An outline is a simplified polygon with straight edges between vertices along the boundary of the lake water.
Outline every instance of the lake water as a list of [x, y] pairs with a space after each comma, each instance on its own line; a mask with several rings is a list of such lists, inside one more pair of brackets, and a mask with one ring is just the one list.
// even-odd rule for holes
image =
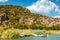
[[50, 35], [47, 37], [25, 37], [21, 38], [9, 39], [0, 39], [1, 40], [60, 40], [60, 35]]

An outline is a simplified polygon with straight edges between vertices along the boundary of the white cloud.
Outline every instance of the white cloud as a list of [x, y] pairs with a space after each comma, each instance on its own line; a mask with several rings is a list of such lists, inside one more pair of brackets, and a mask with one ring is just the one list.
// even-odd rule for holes
[[9, 0], [0, 0], [0, 2], [7, 2]]
[[60, 18], [60, 16], [56, 15], [58, 16], [53, 16], [53, 18]]
[[60, 0], [55, 0], [58, 2]]
[[47, 13], [47, 15], [51, 12], [53, 11], [55, 13], [56, 11], [59, 15], [60, 13], [60, 11], [58, 6], [54, 3], [48, 0], [38, 0], [38, 1], [29, 6], [25, 7], [28, 9], [32, 12], [35, 13], [43, 14], [46, 15]]

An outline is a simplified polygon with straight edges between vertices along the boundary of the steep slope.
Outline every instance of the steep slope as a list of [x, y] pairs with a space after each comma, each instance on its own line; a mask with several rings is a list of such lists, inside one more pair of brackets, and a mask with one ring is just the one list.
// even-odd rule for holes
[[11, 28], [11, 27], [23, 29], [25, 28], [28, 29], [26, 28], [39, 29], [43, 29], [43, 27], [50, 27], [48, 28], [52, 27], [55, 27], [56, 26], [60, 27], [60, 18], [52, 18], [40, 15], [41, 14], [31, 13], [28, 9], [24, 8], [23, 8], [20, 6], [6, 5], [0, 5], [0, 26], [6, 28]]

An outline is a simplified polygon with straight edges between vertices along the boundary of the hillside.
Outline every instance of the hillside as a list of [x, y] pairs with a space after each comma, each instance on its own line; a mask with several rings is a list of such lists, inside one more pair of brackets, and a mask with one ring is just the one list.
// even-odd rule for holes
[[60, 26], [60, 18], [52, 18], [41, 15], [40, 14], [32, 13], [27, 9], [25, 8], [23, 8], [20, 6], [6, 5], [0, 5], [0, 26], [4, 28], [12, 28], [13, 26], [13, 28], [26, 29], [30, 28], [33, 29], [48, 29], [46, 30], [50, 29], [55, 30], [59, 30]]

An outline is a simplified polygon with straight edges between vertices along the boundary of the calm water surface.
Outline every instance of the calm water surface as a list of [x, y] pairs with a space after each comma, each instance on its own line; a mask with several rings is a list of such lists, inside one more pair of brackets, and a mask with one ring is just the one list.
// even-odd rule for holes
[[50, 35], [47, 37], [25, 37], [21, 38], [9, 39], [0, 39], [1, 40], [60, 40], [60, 35]]

